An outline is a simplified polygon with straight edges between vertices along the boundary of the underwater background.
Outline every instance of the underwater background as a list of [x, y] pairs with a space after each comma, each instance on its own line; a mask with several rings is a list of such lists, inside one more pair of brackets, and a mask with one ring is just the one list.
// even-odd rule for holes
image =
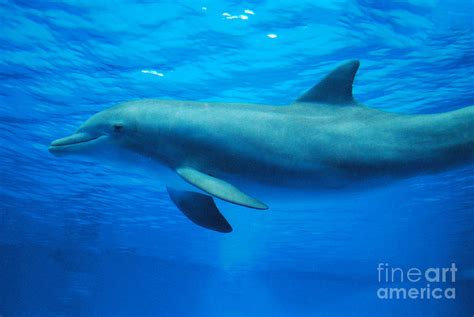
[[[350, 59], [361, 59], [361, 66], [354, 84], [354, 97], [373, 108], [404, 113], [437, 113], [474, 105], [474, 4], [471, 0], [445, 1], [232, 1], [0, 1], [0, 317], [21, 316], [472, 316], [474, 309], [474, 169], [472, 165], [429, 176], [421, 176], [371, 190], [315, 199], [314, 207], [303, 210], [275, 207], [265, 213], [218, 203], [234, 230], [231, 234], [221, 234], [198, 227], [185, 218], [170, 201], [159, 181], [150, 175], [71, 157], [57, 158], [48, 153], [49, 142], [71, 133], [89, 116], [120, 101], [145, 98], [264, 103], [284, 105], [292, 102], [338, 64]], [[380, 262], [405, 268], [447, 267], [455, 262], [458, 269], [455, 300], [384, 300], [377, 298], [377, 267]]]

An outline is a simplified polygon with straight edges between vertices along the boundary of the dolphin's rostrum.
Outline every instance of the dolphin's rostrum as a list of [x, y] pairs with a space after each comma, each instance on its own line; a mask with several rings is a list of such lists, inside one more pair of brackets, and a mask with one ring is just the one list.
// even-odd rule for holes
[[[318, 84], [304, 94], [292, 104], [287, 106], [159, 100], [144, 100], [125, 102], [96, 114], [86, 121], [73, 135], [52, 142], [49, 150], [55, 154], [97, 154], [122, 158], [128, 153], [152, 163], [152, 168], [158, 168], [172, 201], [192, 221], [199, 225], [219, 232], [230, 232], [232, 228], [217, 208], [213, 198], [255, 209], [268, 209], [276, 195], [296, 200], [289, 192], [308, 192], [356, 187], [423, 173], [431, 173], [451, 167], [472, 162], [474, 158], [474, 106], [442, 114], [412, 115], [391, 113], [369, 108], [358, 103], [352, 95], [352, 84], [359, 65], [359, 61], [350, 61], [335, 69]], [[115, 150], [122, 150], [123, 154], [115, 155]]]

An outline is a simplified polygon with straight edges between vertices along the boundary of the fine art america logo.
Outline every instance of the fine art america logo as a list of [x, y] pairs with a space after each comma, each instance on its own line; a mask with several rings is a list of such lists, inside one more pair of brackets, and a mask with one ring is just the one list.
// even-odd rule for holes
[[377, 290], [377, 297], [380, 299], [418, 299], [422, 300], [439, 299], [449, 299], [454, 300], [456, 295], [454, 284], [456, 280], [456, 275], [457, 269], [455, 263], [451, 263], [450, 267], [431, 267], [422, 269], [415, 267], [408, 268], [394, 267], [386, 263], [379, 263], [377, 269], [378, 281], [380, 286]]

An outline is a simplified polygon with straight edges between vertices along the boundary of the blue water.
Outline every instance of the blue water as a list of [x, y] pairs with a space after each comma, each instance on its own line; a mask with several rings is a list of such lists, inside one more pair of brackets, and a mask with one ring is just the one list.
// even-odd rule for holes
[[[277, 208], [261, 213], [219, 202], [222, 211], [235, 229], [231, 234], [220, 234], [200, 228], [186, 219], [172, 204], [156, 179], [130, 170], [74, 158], [55, 158], [47, 152], [49, 141], [72, 133], [87, 117], [120, 101], [148, 98], [288, 104], [316, 82], [333, 67], [348, 59], [361, 59], [361, 67], [353, 87], [356, 98], [373, 108], [406, 113], [430, 113], [450, 111], [474, 104], [474, 4], [471, 0], [447, 1], [278, 1], [121, 1], [112, 3], [108, 1], [2, 1], [0, 7], [0, 316], [22, 316], [471, 316], [474, 312], [474, 167], [466, 166], [430, 176], [416, 177], [365, 192], [318, 198], [312, 208], [305, 210]], [[446, 267], [455, 262], [458, 269], [455, 300], [383, 300], [378, 298], [377, 264], [383, 263], [406, 268]]]

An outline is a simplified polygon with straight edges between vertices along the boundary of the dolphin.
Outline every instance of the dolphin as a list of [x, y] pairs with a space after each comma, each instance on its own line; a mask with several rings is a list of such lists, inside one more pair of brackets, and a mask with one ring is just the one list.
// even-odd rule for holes
[[415, 175], [433, 173], [472, 162], [474, 158], [474, 106], [446, 113], [413, 115], [387, 112], [366, 107], [354, 99], [352, 91], [353, 82], [360, 63], [354, 60], [340, 65], [290, 105], [282, 106], [257, 104], [200, 102], [150, 99], [124, 102], [93, 115], [70, 136], [53, 141], [48, 150], [55, 155], [82, 154], [129, 162], [131, 158], [138, 165], [157, 171], [172, 201], [185, 216], [198, 225], [219, 232], [229, 232], [233, 229], [216, 206], [215, 199], [254, 209], [267, 210], [275, 198], [294, 200], [308, 194], [329, 191], [337, 191], [347, 188], [363, 188]]

